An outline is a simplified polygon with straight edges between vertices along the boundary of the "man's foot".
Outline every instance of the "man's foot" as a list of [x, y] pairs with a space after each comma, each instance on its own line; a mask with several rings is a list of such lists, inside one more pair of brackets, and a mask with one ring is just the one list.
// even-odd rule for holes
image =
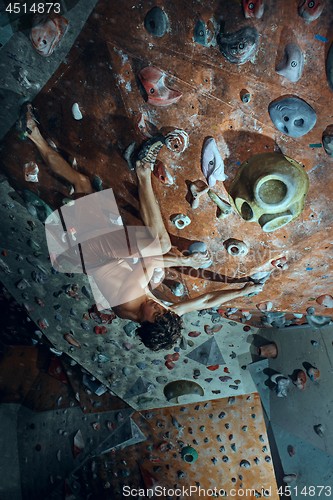
[[32, 103], [26, 103], [22, 106], [19, 119], [17, 123], [17, 128], [21, 133], [22, 140], [28, 138], [37, 144], [42, 137], [39, 130], [37, 125], [38, 121], [34, 113], [34, 109]]
[[144, 142], [142, 146], [139, 150], [137, 154], [137, 159], [142, 161], [144, 163], [149, 163], [154, 166], [159, 152], [165, 143], [165, 139], [163, 135], [160, 135], [153, 137], [145, 142]]
[[147, 163], [151, 165], [151, 170], [153, 170], [158, 154], [165, 142], [165, 139], [163, 135], [160, 134], [144, 142], [140, 148], [136, 148], [136, 143], [134, 142], [129, 145], [124, 152], [123, 157], [127, 162], [130, 170], [135, 172], [136, 168], [137, 162], [139, 160], [144, 163]]

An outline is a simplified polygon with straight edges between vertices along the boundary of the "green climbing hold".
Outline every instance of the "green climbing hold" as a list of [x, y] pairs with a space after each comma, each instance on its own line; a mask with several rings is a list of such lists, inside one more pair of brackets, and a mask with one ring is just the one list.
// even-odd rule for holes
[[195, 449], [190, 446], [186, 446], [182, 448], [181, 452], [181, 456], [184, 461], [188, 463], [194, 463], [198, 458], [198, 453]]

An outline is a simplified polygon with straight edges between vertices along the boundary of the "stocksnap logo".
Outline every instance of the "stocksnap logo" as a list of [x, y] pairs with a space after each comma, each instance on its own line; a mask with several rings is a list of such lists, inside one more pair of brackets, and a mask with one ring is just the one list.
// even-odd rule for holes
[[[116, 306], [142, 296], [143, 292], [141, 284], [145, 282], [145, 270], [151, 257], [159, 257], [163, 255], [158, 237], [154, 235], [151, 228], [144, 226], [124, 226], [112, 188], [100, 192], [91, 194], [70, 202], [52, 213], [45, 221], [45, 228], [47, 244], [52, 266], [60, 273], [83, 273], [87, 274], [96, 303], [100, 310]], [[152, 281], [150, 284], [153, 289], [159, 284]]]

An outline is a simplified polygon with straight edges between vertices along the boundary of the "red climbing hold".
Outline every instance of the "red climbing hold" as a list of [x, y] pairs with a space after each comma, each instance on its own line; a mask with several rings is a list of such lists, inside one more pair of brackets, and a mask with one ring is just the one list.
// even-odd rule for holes
[[271, 261], [271, 264], [272, 266], [282, 270], [287, 269], [288, 269], [288, 266], [286, 256], [285, 258], [284, 256], [277, 259]]
[[193, 338], [197, 337], [202, 333], [198, 331], [192, 331], [188, 333], [188, 336]]
[[52, 17], [36, 17], [34, 24], [31, 30], [30, 37], [31, 42], [34, 48], [38, 53], [40, 55], [46, 57], [52, 54], [54, 50], [60, 42], [67, 30], [68, 26], [68, 21], [62, 16], [53, 15]]
[[107, 328], [104, 326], [100, 326], [96, 325], [94, 328], [95, 335], [96, 334], [106, 334], [107, 332]]
[[165, 80], [166, 76], [163, 71], [158, 68], [154, 66], [149, 66], [144, 68], [139, 72], [138, 77], [144, 88], [147, 94], [148, 103], [157, 106], [167, 106], [177, 102], [181, 98], [182, 94], [181, 92], [168, 88], [165, 84]]
[[211, 371], [214, 371], [218, 369], [220, 365], [209, 365], [211, 366], [207, 366], [207, 369]]

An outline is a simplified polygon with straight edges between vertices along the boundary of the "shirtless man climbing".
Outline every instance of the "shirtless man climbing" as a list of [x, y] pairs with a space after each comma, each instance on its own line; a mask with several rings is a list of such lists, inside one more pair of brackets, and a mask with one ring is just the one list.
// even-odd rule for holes
[[[141, 323], [137, 333], [144, 344], [152, 350], [170, 349], [181, 335], [182, 323], [181, 316], [189, 312], [217, 307], [224, 303], [229, 303], [238, 298], [262, 291], [263, 285], [255, 283], [249, 278], [242, 279], [245, 284], [242, 288], [221, 290], [206, 293], [170, 306], [165, 305], [153, 295], [148, 286], [156, 268], [187, 266], [198, 269], [210, 260], [207, 254], [197, 253], [187, 256], [172, 255], [170, 239], [162, 218], [159, 206], [153, 191], [152, 182], [152, 167], [161, 146], [152, 146], [144, 159], [136, 163], [136, 170], [141, 217], [147, 230], [143, 230], [141, 239], [139, 230], [136, 236], [136, 247], [132, 254], [123, 257], [118, 246], [110, 242], [107, 235], [87, 243], [86, 256], [91, 257], [98, 256], [97, 264], [88, 267], [87, 274], [92, 277], [118, 317]], [[88, 177], [74, 170], [62, 157], [59, 153], [50, 147], [38, 128], [31, 104], [27, 104], [25, 112], [19, 124], [22, 132], [35, 144], [45, 163], [53, 173], [72, 184], [77, 198], [95, 193]], [[269, 273], [275, 270], [268, 261], [256, 271]], [[131, 265], [129, 257], [139, 258], [139, 266]], [[116, 290], [117, 304], [110, 295]], [[101, 252], [105, 254], [100, 261]]]

